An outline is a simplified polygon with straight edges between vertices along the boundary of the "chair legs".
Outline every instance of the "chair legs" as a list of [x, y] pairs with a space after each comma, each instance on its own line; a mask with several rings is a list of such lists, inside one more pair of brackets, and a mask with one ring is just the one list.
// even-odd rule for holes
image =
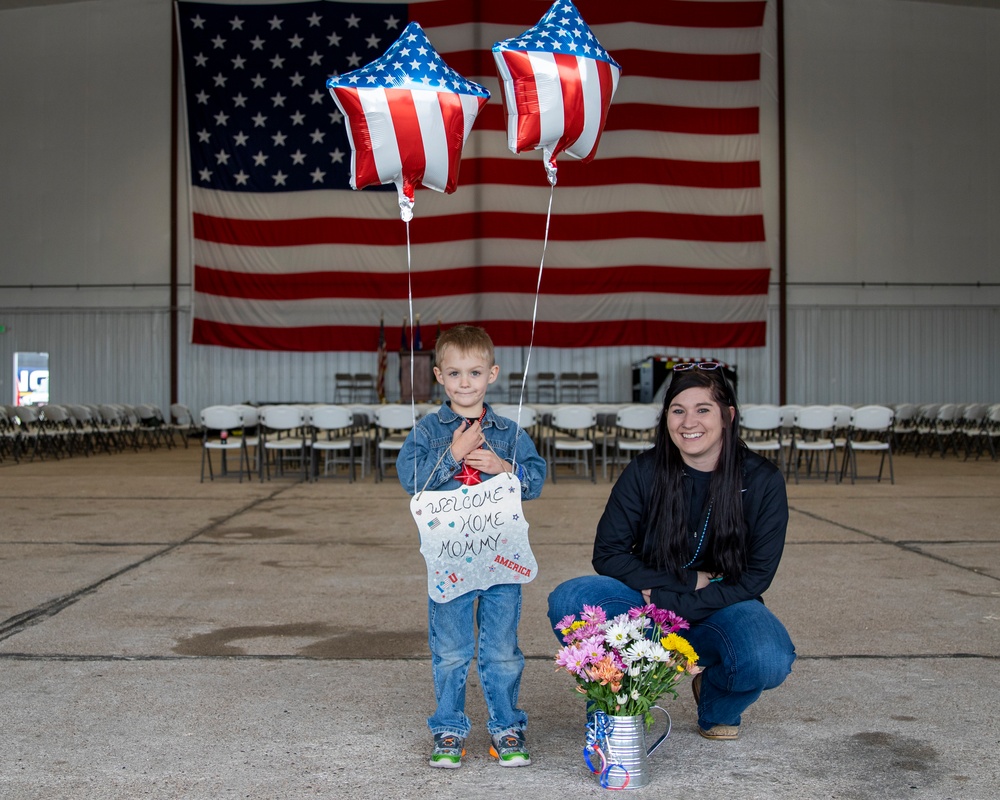
[[[214, 482], [214, 472], [210, 450], [214, 448], [202, 446], [202, 450], [200, 483], [204, 481], [205, 467], [207, 462], [210, 480]], [[246, 447], [239, 447], [239, 482], [242, 483], [243, 474], [245, 469], [249, 481], [252, 479], [249, 457]], [[221, 470], [220, 477], [226, 476], [230, 473], [227, 467], [227, 450], [223, 449], [220, 453]]]
[[[799, 484], [799, 473], [800, 465], [804, 455], [806, 463], [806, 478], [811, 477], [813, 466], [813, 456], [818, 457], [819, 453], [826, 453], [826, 466], [823, 480], [828, 481], [832, 465], [835, 483], [839, 483], [841, 477], [835, 448], [824, 450], [800, 449], [793, 448], [790, 466], [794, 476], [795, 483]], [[819, 472], [819, 468], [817, 463], [817, 477]]]
[[[878, 473], [874, 480], [881, 482], [885, 465], [887, 458], [889, 463], [890, 483], [894, 485], [894, 472], [891, 448], [880, 450], [881, 454], [881, 458]], [[858, 480], [857, 461], [857, 448], [850, 447], [845, 457], [850, 462], [851, 478], [852, 486]], [[873, 449], [867, 452], [875, 452]]]

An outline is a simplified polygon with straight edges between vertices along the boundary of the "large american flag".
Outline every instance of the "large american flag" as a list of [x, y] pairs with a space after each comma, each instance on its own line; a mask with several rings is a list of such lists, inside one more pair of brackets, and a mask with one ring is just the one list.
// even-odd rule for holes
[[[455, 194], [419, 191], [409, 229], [414, 311], [430, 319], [483, 324], [499, 347], [528, 344], [550, 190], [540, 152], [510, 153], [491, 46], [536, 24], [551, 2], [436, 0], [406, 4], [320, 2], [256, 4], [178, 2], [188, 131], [194, 271], [193, 342], [252, 349], [372, 351], [379, 338], [380, 320], [408, 317], [407, 224], [401, 221], [394, 186], [349, 190], [351, 153], [343, 117], [325, 89], [328, 77], [357, 69], [384, 53], [411, 20], [417, 21], [451, 69], [489, 89], [493, 97], [481, 113], [466, 144]], [[765, 243], [760, 182], [759, 93], [764, 0], [662, 0], [628, 3], [578, 0], [578, 11], [623, 71], [594, 161], [560, 160], [534, 343], [538, 346], [763, 347], [770, 258]]]

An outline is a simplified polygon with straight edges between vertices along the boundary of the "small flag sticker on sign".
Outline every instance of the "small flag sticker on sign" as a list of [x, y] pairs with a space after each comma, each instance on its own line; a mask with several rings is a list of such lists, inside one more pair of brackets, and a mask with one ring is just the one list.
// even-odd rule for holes
[[441, 523], [439, 518], [435, 517], [435, 518], [428, 522], [428, 526], [430, 529], [434, 529], [438, 527]]

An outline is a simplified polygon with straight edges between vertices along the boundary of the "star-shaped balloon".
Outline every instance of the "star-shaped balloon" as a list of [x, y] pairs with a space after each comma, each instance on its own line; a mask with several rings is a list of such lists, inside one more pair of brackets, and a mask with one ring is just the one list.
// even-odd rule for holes
[[479, 470], [469, 466], [463, 461], [460, 471], [455, 475], [455, 479], [467, 486], [476, 485], [482, 483], [481, 475]]
[[586, 163], [594, 158], [622, 69], [601, 45], [570, 0], [557, 0], [537, 24], [516, 37], [495, 43], [492, 50], [500, 79], [507, 122], [508, 146], [515, 153], [542, 148], [549, 183], [556, 184], [556, 157], [561, 151]]
[[489, 92], [482, 86], [466, 79], [447, 65], [432, 45], [418, 23], [411, 22], [384, 54], [360, 69], [329, 78], [326, 85], [348, 122], [347, 130], [352, 151], [351, 186], [356, 190], [375, 184], [396, 183], [402, 218], [407, 221], [412, 217], [415, 186], [421, 186], [451, 194], [457, 187], [460, 160], [464, 144], [480, 111], [489, 99]]

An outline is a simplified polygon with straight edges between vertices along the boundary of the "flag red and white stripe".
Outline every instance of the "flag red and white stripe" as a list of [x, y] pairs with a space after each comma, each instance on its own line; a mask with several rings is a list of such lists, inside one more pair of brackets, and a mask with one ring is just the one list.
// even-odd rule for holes
[[[622, 67], [622, 76], [593, 162], [561, 161], [538, 311], [535, 346], [570, 347], [633, 345], [692, 347], [763, 346], [770, 265], [764, 234], [760, 176], [760, 61], [765, 0], [698, 1], [614, 4], [582, 0], [576, 4], [596, 36]], [[379, 319], [408, 317], [406, 227], [399, 219], [395, 193], [322, 189], [293, 192], [229, 192], [192, 183], [195, 343], [280, 350], [369, 350], [379, 331]], [[524, 0], [485, 4], [441, 0], [409, 4], [409, 18], [417, 20], [450, 68], [487, 87], [493, 95], [466, 141], [456, 193], [419, 192], [410, 232], [414, 309], [449, 326], [462, 321], [483, 324], [499, 346], [527, 345], [549, 196], [540, 153], [511, 154], [491, 46], [535, 22], [549, 4]], [[323, 16], [345, 3], [319, 3]]]

